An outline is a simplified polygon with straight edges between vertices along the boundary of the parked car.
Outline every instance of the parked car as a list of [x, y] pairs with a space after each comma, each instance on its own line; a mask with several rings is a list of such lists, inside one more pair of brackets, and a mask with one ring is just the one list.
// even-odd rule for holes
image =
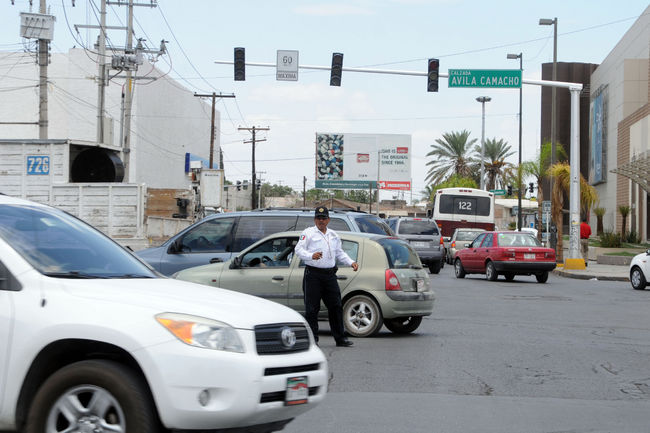
[[[344, 324], [347, 332], [354, 337], [368, 337], [376, 334], [383, 325], [394, 333], [410, 333], [417, 329], [423, 317], [432, 314], [434, 297], [428, 273], [423, 267], [416, 253], [406, 242], [394, 237], [345, 232], [340, 232], [343, 250], [360, 265], [358, 271], [354, 272], [351, 267], [339, 267], [337, 274], [343, 304]], [[302, 286], [305, 265], [293, 252], [301, 232], [284, 232], [269, 236], [251, 246], [229, 261], [196, 267], [178, 272], [173, 277], [198, 283], [225, 288], [266, 298], [290, 307], [304, 314], [304, 306]], [[326, 315], [325, 307], [321, 304], [321, 312]]]
[[393, 217], [386, 220], [388, 224], [398, 237], [409, 242], [419, 255], [420, 259], [429, 269], [431, 273], [438, 274], [443, 266], [444, 268], [445, 250], [444, 243], [438, 226], [433, 219], [409, 217]]
[[512, 281], [516, 275], [534, 275], [539, 283], [546, 283], [549, 273], [556, 267], [555, 251], [550, 248], [543, 247], [539, 241], [530, 233], [509, 231], [496, 231], [479, 234], [471, 244], [467, 244], [465, 249], [458, 251], [454, 263], [455, 276], [462, 279], [466, 274], [477, 273], [484, 273], [489, 281], [496, 281], [499, 275], [503, 275], [507, 281]]
[[[139, 251], [135, 253], [158, 271], [167, 276], [186, 268], [207, 264], [226, 261], [255, 242], [273, 233], [291, 230], [302, 230], [314, 224], [314, 209], [283, 209], [271, 208], [209, 215], [169, 239], [160, 246]], [[386, 235], [395, 235], [386, 223], [377, 216], [363, 212], [330, 210], [330, 222], [328, 227], [338, 232], [347, 231], [372, 233]]]
[[161, 277], [120, 245], [75, 217], [52, 207], [0, 195], [0, 431], [53, 432], [96, 432], [103, 431], [149, 433], [161, 431], [275, 431], [324, 399], [328, 382], [327, 360], [315, 343], [306, 321], [297, 312], [273, 302], [230, 291]]
[[642, 290], [650, 284], [650, 248], [645, 253], [637, 254], [632, 260], [630, 264], [630, 281], [634, 290]]
[[471, 228], [457, 228], [454, 232], [450, 240], [446, 255], [446, 262], [449, 264], [453, 264], [458, 251], [464, 249], [466, 244], [469, 242], [470, 243], [481, 233], [485, 232], [485, 229]]

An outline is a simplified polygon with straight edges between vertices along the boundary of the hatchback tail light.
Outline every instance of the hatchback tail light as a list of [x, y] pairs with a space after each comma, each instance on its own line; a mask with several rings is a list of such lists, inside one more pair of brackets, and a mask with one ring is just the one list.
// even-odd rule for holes
[[398, 279], [395, 274], [391, 269], [386, 269], [385, 274], [385, 290], [388, 291], [401, 291], [402, 289]]

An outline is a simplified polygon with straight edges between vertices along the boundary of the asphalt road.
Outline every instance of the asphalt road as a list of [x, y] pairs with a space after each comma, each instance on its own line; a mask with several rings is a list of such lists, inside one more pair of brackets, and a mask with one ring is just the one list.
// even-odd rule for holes
[[337, 348], [326, 330], [321, 337], [321, 347], [328, 356], [331, 378], [328, 396], [323, 404], [293, 421], [285, 428], [285, 432], [442, 432], [446, 433], [489, 432], [501, 433], [544, 432], [650, 432], [650, 291], [633, 291], [629, 283], [577, 280], [551, 275], [547, 284], [538, 284], [534, 277], [517, 277], [514, 282], [487, 282], [483, 276], [469, 276], [462, 280], [454, 279], [452, 266], [446, 266], [439, 275], [431, 276], [437, 295], [435, 310], [413, 335], [397, 336], [384, 329], [376, 338], [355, 340], [354, 348]]

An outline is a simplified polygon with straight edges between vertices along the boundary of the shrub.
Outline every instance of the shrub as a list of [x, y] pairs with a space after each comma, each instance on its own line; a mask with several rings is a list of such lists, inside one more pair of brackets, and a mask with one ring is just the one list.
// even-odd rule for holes
[[510, 222], [508, 225], [508, 230], [515, 230], [517, 225], [517, 223], [515, 222]]
[[637, 244], [641, 243], [641, 239], [639, 235], [635, 230], [630, 230], [632, 231], [627, 232], [623, 239], [625, 242], [633, 244]]
[[600, 246], [606, 248], [617, 248], [621, 247], [622, 240], [620, 234], [609, 231], [604, 231], [600, 236]]

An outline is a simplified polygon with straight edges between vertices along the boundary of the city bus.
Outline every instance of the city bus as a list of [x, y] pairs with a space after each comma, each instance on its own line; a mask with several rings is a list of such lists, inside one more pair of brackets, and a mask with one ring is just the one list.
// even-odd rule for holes
[[430, 212], [431, 216], [436, 222], [440, 228], [443, 237], [449, 238], [453, 235], [455, 228], [480, 228], [489, 231], [494, 229], [495, 225], [494, 194], [484, 190], [463, 187], [461, 188], [445, 188], [437, 190], [434, 196], [433, 206]]

